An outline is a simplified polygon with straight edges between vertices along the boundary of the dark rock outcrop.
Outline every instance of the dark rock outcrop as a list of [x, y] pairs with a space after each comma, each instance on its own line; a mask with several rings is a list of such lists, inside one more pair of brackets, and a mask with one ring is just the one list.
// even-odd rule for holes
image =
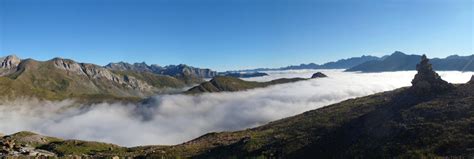
[[416, 95], [421, 96], [429, 96], [441, 93], [454, 88], [455, 87], [451, 84], [441, 79], [441, 78], [434, 70], [433, 72], [432, 66], [429, 62], [428, 58], [424, 54], [421, 58], [421, 63], [417, 64], [416, 68], [418, 72], [412, 81], [412, 85], [411, 89]]
[[320, 72], [316, 72], [318, 73], [314, 73], [311, 78], [323, 78], [328, 76]]
[[468, 83], [469, 84], [474, 84], [474, 75], [473, 75]]

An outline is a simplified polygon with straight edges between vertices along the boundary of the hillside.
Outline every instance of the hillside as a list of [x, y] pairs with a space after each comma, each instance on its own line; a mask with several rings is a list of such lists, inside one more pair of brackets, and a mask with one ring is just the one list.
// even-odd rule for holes
[[[130, 148], [125, 148], [109, 144], [71, 140], [64, 140], [49, 138], [44, 143], [31, 143], [36, 149], [54, 153], [60, 155], [82, 155], [100, 157], [124, 156], [153, 158], [170, 157], [217, 158], [239, 158], [254, 157], [277, 158], [386, 158], [457, 157], [474, 157], [474, 78], [466, 84], [454, 85], [445, 82], [432, 69], [425, 56], [417, 67], [418, 73], [412, 82], [414, 86], [348, 100], [335, 104], [269, 123], [260, 127], [234, 132], [209, 133], [191, 141], [172, 146], [146, 146]], [[16, 141], [22, 141], [29, 133], [21, 133], [26, 135], [16, 135]]]
[[216, 76], [208, 82], [201, 83], [201, 84], [192, 88], [185, 92], [187, 94], [193, 94], [207, 92], [228, 92], [241, 91], [250, 89], [266, 87], [271, 85], [287, 83], [305, 80], [304, 78], [278, 79], [266, 82], [264, 82], [246, 81], [235, 77], [223, 76]]
[[170, 89], [179, 89], [189, 85], [196, 84], [202, 82], [201, 78], [194, 76], [189, 76], [182, 74], [175, 76], [157, 74], [150, 72], [143, 72], [131, 70], [113, 70], [97, 65], [85, 63], [79, 63], [68, 59], [56, 58], [46, 61], [39, 61], [31, 59], [22, 60], [15, 56], [6, 56], [2, 62], [0, 70], [0, 91], [2, 91], [1, 98], [12, 99], [18, 97], [32, 97], [51, 100], [59, 100], [69, 98], [74, 98], [83, 99], [89, 102], [96, 100], [108, 99], [119, 100], [137, 100], [158, 93], [165, 92]]
[[[386, 57], [382, 60], [378, 60], [370, 61], [360, 64], [346, 70], [347, 71], [375, 72], [393, 71], [397, 71], [414, 70], [416, 65], [421, 57], [420, 55], [408, 55], [398, 51], [397, 51], [390, 55]], [[430, 59], [434, 69], [440, 71], [450, 71], [454, 70], [461, 71], [474, 71], [474, 55], [468, 56], [461, 56], [453, 55], [446, 58], [438, 58]]]
[[294, 158], [378, 158], [436, 156], [474, 156], [474, 137], [473, 133], [474, 113], [474, 80], [469, 83], [455, 86], [443, 81], [431, 68], [424, 58], [425, 62], [417, 66], [419, 72], [413, 81], [413, 86], [373, 95], [349, 100], [336, 104], [270, 123], [261, 127], [235, 132], [210, 133], [194, 140], [177, 146], [153, 149], [149, 147], [151, 151], [161, 150], [168, 153], [153, 153], [146, 155], [156, 157], [165, 155], [192, 156], [199, 158], [261, 157]]
[[268, 74], [267, 73], [259, 72], [246, 72], [240, 73], [242, 72], [237, 72], [227, 71], [229, 72], [219, 73], [219, 76], [225, 76], [241, 78], [248, 78], [257, 77], [268, 76]]

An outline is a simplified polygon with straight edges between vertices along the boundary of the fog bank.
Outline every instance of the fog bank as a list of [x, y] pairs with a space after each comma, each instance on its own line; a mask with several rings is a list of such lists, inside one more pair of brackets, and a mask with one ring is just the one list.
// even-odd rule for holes
[[[245, 80], [266, 81], [278, 78], [301, 77], [310, 77], [313, 72], [321, 71], [330, 77], [326, 78], [315, 79], [293, 83], [277, 85], [265, 88], [239, 92], [227, 93], [211, 93], [194, 96], [182, 95], [164, 95], [156, 96], [147, 104], [138, 105], [115, 103], [104, 103], [79, 107], [70, 107], [75, 101], [67, 100], [59, 102], [40, 101], [32, 99], [20, 99], [0, 105], [0, 132], [7, 134], [25, 130], [33, 131], [41, 134], [71, 139], [91, 140], [114, 143], [125, 146], [168, 144], [178, 144], [209, 132], [238, 130], [258, 126], [271, 121], [294, 115], [351, 98], [363, 96], [410, 85], [411, 80], [416, 73], [412, 71], [377, 73], [361, 73], [343, 72], [339, 70], [300, 70], [296, 71], [280, 71], [268, 72], [270, 76], [250, 78]], [[473, 73], [464, 73], [453, 71], [438, 72], [442, 77], [450, 82], [461, 83], [467, 82]]]

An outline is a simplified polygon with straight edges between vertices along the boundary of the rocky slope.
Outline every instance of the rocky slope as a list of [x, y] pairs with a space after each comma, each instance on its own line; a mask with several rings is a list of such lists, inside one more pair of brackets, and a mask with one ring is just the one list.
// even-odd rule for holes
[[126, 152], [127, 148], [126, 148], [111, 144], [95, 142], [75, 140], [66, 140], [58, 138], [39, 135], [31, 132], [24, 131], [13, 134], [1, 137], [0, 138], [0, 158], [5, 157], [55, 157], [78, 158], [84, 157], [89, 158], [93, 156], [100, 157], [96, 155], [102, 151], [106, 152], [110, 154], [115, 154], [120, 155], [120, 153]]
[[[369, 61], [345, 70], [348, 71], [374, 72], [395, 71], [414, 70], [418, 61], [421, 57], [420, 55], [408, 55], [398, 51], [397, 51], [390, 55], [386, 57], [382, 60]], [[474, 71], [474, 55], [468, 56], [460, 56], [454, 55], [446, 58], [437, 58], [431, 59], [431, 64], [432, 62], [434, 70], [443, 71], [455, 70], [460, 71]]]
[[128, 71], [145, 72], [149, 72], [161, 75], [167, 75], [177, 77], [188, 77], [207, 78], [211, 78], [217, 75], [217, 72], [209, 69], [205, 69], [197, 68], [189, 66], [183, 64], [177, 65], [171, 65], [163, 67], [153, 64], [155, 65], [148, 65], [145, 63], [137, 63], [131, 64], [123, 62], [118, 62], [120, 63], [111, 63], [105, 66], [107, 68], [112, 70], [121, 71]]
[[70, 98], [80, 98], [93, 100], [96, 99], [138, 99], [142, 98], [171, 89], [182, 88], [188, 85], [196, 84], [203, 81], [200, 77], [181, 75], [172, 76], [134, 70], [117, 70], [92, 64], [84, 63], [79, 63], [68, 59], [56, 58], [46, 61], [38, 61], [31, 59], [22, 60], [15, 56], [6, 56], [1, 63], [0, 72], [0, 89], [2, 98], [13, 98], [21, 96], [34, 97], [43, 99], [56, 100]]

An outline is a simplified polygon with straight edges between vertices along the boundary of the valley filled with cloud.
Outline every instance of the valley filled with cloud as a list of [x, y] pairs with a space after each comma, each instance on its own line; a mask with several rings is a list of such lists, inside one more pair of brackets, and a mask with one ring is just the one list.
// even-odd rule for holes
[[[41, 101], [29, 98], [18, 97], [17, 100], [1, 103], [0, 108], [0, 132], [8, 134], [27, 130], [46, 135], [70, 139], [91, 140], [112, 143], [125, 146], [178, 144], [200, 136], [208, 132], [221, 131], [234, 131], [258, 126], [269, 122], [342, 101], [348, 99], [390, 90], [411, 85], [415, 71], [407, 71], [376, 73], [364, 73], [344, 72], [340, 70], [291, 70], [287, 71], [268, 71], [269, 76], [249, 78], [244, 80], [259, 81], [268, 81], [273, 79], [299, 77], [309, 78], [314, 73], [320, 71], [330, 77], [315, 79], [238, 92], [220, 93], [207, 93], [199, 95], [158, 95], [140, 104], [108, 103], [102, 103], [90, 105], [81, 105], [72, 100], [56, 101]], [[466, 83], [470, 78], [473, 72], [439, 71], [440, 76], [451, 83]]]

